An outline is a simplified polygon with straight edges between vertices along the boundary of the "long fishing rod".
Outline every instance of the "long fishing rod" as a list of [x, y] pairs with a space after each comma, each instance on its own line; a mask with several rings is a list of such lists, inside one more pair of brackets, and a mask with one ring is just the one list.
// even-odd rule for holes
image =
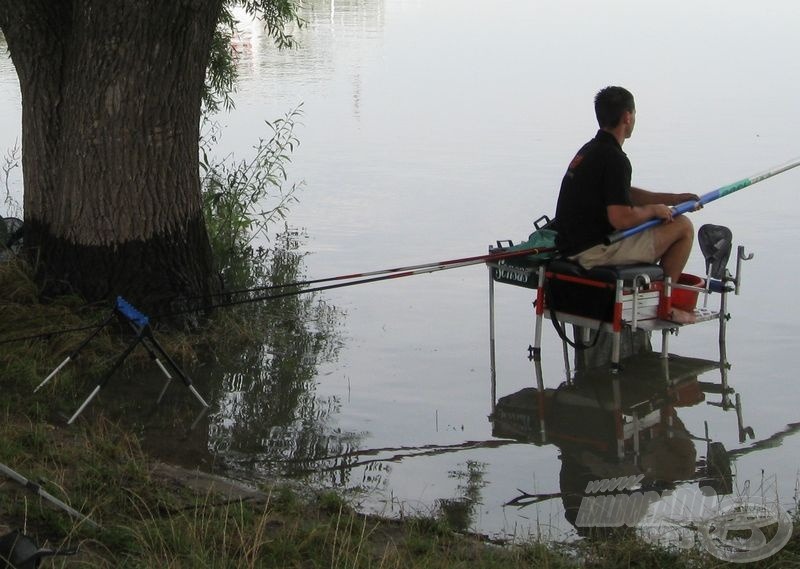
[[358, 279], [396, 273], [406, 273], [431, 268], [437, 269], [462, 267], [489, 261], [499, 260], [521, 256], [541, 254], [555, 252], [556, 248], [532, 248], [505, 252], [490, 253], [482, 255], [431, 262], [414, 265], [376, 270], [294, 282], [292, 283], [267, 285], [245, 289], [227, 291], [210, 295], [200, 295], [186, 298], [190, 300], [201, 298], [212, 298], [246, 293], [280, 289], [290, 287], [314, 285], [329, 282]]
[[[800, 165], [800, 159], [796, 159], [755, 175], [718, 188], [702, 195], [698, 201], [690, 200], [677, 205], [672, 208], [672, 217], [694, 211], [699, 205], [703, 205], [750, 186], [771, 177], [796, 167]], [[609, 245], [663, 223], [662, 219], [656, 218], [631, 228], [617, 231], [612, 233], [605, 238], [605, 244]]]
[[[360, 273], [364, 275], [372, 274], [376, 276], [304, 289], [299, 291], [291, 291], [248, 298], [220, 303], [206, 308], [219, 308], [282, 298], [300, 294], [304, 294], [388, 280], [458, 268], [479, 264], [492, 260], [496, 260], [525, 255], [535, 255], [553, 252], [557, 249], [548, 247], [549, 248], [534, 248], [504, 253], [498, 253], [442, 262], [436, 264], [432, 263], [411, 267], [407, 270], [385, 274], [388, 271], [375, 271], [371, 273]], [[188, 309], [179, 311], [156, 315], [155, 317], [167, 317], [196, 312], [198, 309]], [[334, 277], [329, 279], [320, 279], [316, 282], [322, 282], [326, 280], [337, 280], [343, 277]]]
[[[216, 304], [202, 308], [209, 309], [286, 297], [298, 294], [309, 293], [396, 278], [439, 271], [447, 269], [463, 267], [490, 261], [500, 260], [527, 255], [535, 255], [555, 252], [556, 248], [531, 248], [505, 252], [497, 252], [484, 255], [426, 263], [405, 267], [401, 267], [297, 282], [280, 285], [273, 285], [230, 291], [213, 295], [199, 295], [188, 299], [204, 298], [208, 299], [216, 297], [311, 285], [334, 281], [351, 280], [350, 282], [277, 294], [273, 294]], [[82, 327], [47, 331], [31, 335], [0, 340], [0, 345], [4, 344], [50, 337], [70, 332], [97, 329], [97, 324]], [[195, 308], [154, 315], [157, 317], [173, 316], [197, 312]], [[384, 275], [377, 278], [363, 278], [359, 280], [352, 280], [361, 277], [370, 277]], [[67, 363], [68, 357], [62, 365]]]

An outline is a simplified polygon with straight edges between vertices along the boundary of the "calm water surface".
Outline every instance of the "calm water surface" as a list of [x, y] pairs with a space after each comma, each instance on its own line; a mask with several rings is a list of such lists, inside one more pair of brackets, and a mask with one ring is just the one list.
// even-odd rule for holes
[[[637, 127], [625, 148], [634, 165], [634, 184], [654, 190], [704, 193], [800, 155], [796, 134], [800, 85], [794, 48], [800, 5], [788, 0], [760, 3], [729, 1], [652, 3], [437, 0], [311, 1], [303, 8], [307, 26], [297, 32], [300, 48], [278, 53], [256, 26], [244, 25], [237, 41], [241, 74], [235, 112], [218, 118], [226, 127], [219, 152], [245, 155], [267, 128], [262, 124], [301, 104], [304, 113], [291, 175], [306, 182], [289, 220], [307, 236], [299, 244], [303, 264], [289, 267], [286, 274], [313, 278], [481, 254], [498, 239], [518, 240], [528, 235], [533, 218], [553, 212], [557, 190], [567, 161], [596, 130], [591, 102], [595, 91], [608, 84], [626, 85], [637, 97]], [[800, 173], [791, 171], [692, 213], [694, 224], [724, 223], [755, 258], [746, 264], [741, 296], [731, 298], [727, 381], [741, 399], [741, 421], [714, 388], [722, 379], [720, 370], [695, 361], [686, 368], [665, 370], [653, 361], [623, 380], [621, 405], [655, 421], [641, 442], [639, 459], [615, 460], [613, 385], [602, 379], [565, 388], [560, 342], [549, 328], [545, 330], [544, 369], [550, 411], [546, 441], [537, 435], [538, 414], [526, 389], [535, 383], [526, 350], [532, 339], [531, 293], [512, 287], [498, 287], [496, 298], [499, 420], [491, 423], [486, 269], [481, 266], [327, 292], [318, 304], [284, 307], [306, 318], [297, 328], [267, 338], [263, 352], [244, 358], [234, 370], [196, 370], [216, 404], [194, 438], [169, 452], [186, 463], [199, 461], [253, 482], [275, 473], [289, 473], [355, 491], [365, 511], [396, 515], [445, 509], [475, 531], [501, 536], [574, 537], [566, 495], [587, 480], [673, 466], [669, 479], [695, 478], [708, 449], [705, 434], [728, 450], [738, 491], [774, 486], [785, 509], [793, 506], [800, 448], [797, 379], [798, 311], [790, 291], [798, 262], [796, 217]], [[19, 135], [19, 97], [11, 65], [0, 59], [0, 147], [7, 148]], [[669, 341], [673, 354], [716, 361], [717, 327], [706, 324], [687, 328]], [[664, 390], [664, 374], [681, 381], [675, 389]], [[698, 249], [687, 268], [703, 271]], [[755, 438], [739, 436], [750, 426]]]

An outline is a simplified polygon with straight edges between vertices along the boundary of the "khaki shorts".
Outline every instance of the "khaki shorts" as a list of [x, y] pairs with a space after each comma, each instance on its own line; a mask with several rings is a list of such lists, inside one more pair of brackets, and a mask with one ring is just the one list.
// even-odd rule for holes
[[611, 245], [598, 245], [569, 258], [577, 262], [586, 269], [601, 265], [615, 265], [639, 263], [652, 263], [656, 261], [654, 236], [652, 230], [646, 230]]

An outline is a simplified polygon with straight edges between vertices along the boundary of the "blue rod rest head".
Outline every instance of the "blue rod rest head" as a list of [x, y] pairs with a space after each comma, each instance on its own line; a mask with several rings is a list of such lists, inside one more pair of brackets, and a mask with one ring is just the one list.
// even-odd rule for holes
[[116, 310], [126, 318], [142, 329], [147, 326], [149, 322], [149, 318], [120, 296], [118, 296], [116, 300]]

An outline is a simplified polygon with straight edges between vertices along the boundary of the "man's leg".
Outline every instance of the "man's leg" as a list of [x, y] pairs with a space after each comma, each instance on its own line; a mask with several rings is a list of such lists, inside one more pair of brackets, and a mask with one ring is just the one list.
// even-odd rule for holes
[[653, 228], [654, 236], [654, 244], [656, 256], [660, 258], [660, 263], [666, 275], [670, 277], [673, 282], [677, 282], [680, 275], [682, 273], [691, 252], [694, 236], [694, 231], [692, 223], [684, 214], [674, 218], [672, 222], [659, 225]]
[[[673, 283], [677, 282], [687, 262], [693, 244], [694, 232], [692, 222], [685, 216], [677, 216], [672, 222], [663, 224], [653, 228], [654, 234], [654, 245], [656, 254], [660, 259], [660, 263], [666, 275], [670, 277]], [[686, 324], [695, 322], [694, 314], [673, 308], [669, 318], [677, 322]]]

